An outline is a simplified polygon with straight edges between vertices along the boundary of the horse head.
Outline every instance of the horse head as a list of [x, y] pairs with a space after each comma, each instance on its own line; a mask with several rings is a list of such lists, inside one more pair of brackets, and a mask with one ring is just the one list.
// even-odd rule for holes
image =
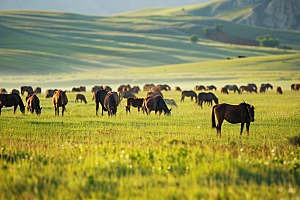
[[39, 116], [41, 113], [41, 111], [43, 107], [37, 107], [36, 110], [36, 114]]
[[250, 119], [251, 122], [254, 122], [254, 106], [253, 106], [249, 104], [247, 104], [247, 109]]

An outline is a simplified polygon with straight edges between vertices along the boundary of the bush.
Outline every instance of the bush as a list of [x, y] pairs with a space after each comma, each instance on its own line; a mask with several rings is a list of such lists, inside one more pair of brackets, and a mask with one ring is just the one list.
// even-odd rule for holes
[[195, 35], [193, 35], [189, 38], [190, 42], [195, 43], [198, 41], [198, 36], [194, 34]]
[[260, 46], [265, 47], [275, 47], [279, 46], [279, 42], [280, 44], [278, 37], [277, 39], [273, 39], [270, 35], [265, 35], [267, 36], [259, 36], [257, 37], [257, 41], [259, 41], [260, 45]]
[[222, 29], [223, 25], [222, 23], [218, 24], [215, 24], [215, 29], [219, 31]]
[[292, 47], [285, 45], [280, 45], [276, 47], [279, 49], [292, 49]]

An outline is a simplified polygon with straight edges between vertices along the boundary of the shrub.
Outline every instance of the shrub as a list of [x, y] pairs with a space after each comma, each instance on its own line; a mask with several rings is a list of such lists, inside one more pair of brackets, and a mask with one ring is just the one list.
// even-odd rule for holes
[[198, 36], [194, 34], [195, 35], [193, 35], [189, 38], [190, 42], [195, 43], [198, 41]]

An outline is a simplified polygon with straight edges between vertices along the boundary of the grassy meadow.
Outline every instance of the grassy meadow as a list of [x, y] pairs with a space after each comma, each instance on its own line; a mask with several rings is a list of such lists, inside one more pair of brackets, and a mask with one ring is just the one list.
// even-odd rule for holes
[[[240, 124], [231, 124], [224, 122], [222, 128], [222, 137], [216, 137], [216, 130], [211, 129], [211, 107], [206, 105], [202, 109], [187, 98], [181, 103], [181, 92], [163, 92], [165, 98], [174, 98], [179, 107], [173, 107], [170, 116], [152, 114], [148, 116], [138, 112], [136, 108], [131, 108], [131, 114], [125, 114], [125, 100], [121, 100], [116, 117], [108, 117], [107, 114], [96, 116], [91, 92], [84, 93], [87, 99], [88, 104], [74, 104], [75, 93], [67, 93], [69, 100], [65, 116], [56, 116], [50, 99], [46, 99], [44, 95], [39, 96], [43, 108], [41, 116], [27, 112], [23, 115], [19, 110], [14, 116], [12, 108], [2, 108], [0, 131], [0, 145], [1, 149], [0, 178], [1, 199], [162, 199], [299, 199], [300, 179], [300, 154], [299, 147], [300, 137], [299, 92], [284, 90], [282, 96], [271, 90], [263, 94], [222, 94], [218, 91], [214, 92], [221, 103], [239, 104], [243, 101], [255, 106], [255, 121], [251, 123], [249, 136], [245, 132], [240, 136]], [[140, 92], [137, 97], [145, 97], [147, 92]]]

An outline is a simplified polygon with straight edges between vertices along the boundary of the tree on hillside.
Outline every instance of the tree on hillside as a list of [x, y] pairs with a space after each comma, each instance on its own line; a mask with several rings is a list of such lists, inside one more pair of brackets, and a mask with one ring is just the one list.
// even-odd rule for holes
[[218, 24], [215, 24], [215, 29], [219, 31], [222, 29], [223, 25], [222, 23]]
[[256, 40], [259, 41], [260, 45], [260, 46], [265, 47], [275, 47], [279, 46], [280, 43], [278, 37], [277, 39], [273, 39], [270, 35], [267, 35], [263, 36], [258, 36]]
[[195, 43], [197, 42], [199, 38], [198, 37], [195, 33], [194, 35], [193, 35], [189, 38], [190, 42]]

